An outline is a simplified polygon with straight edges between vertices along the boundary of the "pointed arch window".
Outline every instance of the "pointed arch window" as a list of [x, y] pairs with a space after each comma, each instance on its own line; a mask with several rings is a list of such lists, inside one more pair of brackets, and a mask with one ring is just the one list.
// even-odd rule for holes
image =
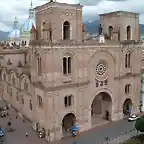
[[41, 57], [38, 57], [37, 60], [37, 68], [38, 76], [41, 76], [42, 72], [41, 61]]
[[63, 40], [69, 40], [70, 38], [70, 23], [67, 21], [66, 20], [63, 24]]
[[67, 75], [65, 74], [71, 74], [72, 70], [72, 61], [70, 56], [66, 57], [63, 57], [63, 74]]

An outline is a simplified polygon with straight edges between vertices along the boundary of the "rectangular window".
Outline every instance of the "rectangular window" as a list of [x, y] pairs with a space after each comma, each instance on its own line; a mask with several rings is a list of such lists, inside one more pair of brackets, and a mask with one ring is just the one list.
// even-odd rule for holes
[[30, 110], [32, 110], [32, 102], [30, 100]]
[[38, 103], [38, 107], [41, 107], [41, 109], [43, 105], [42, 101], [42, 97], [38, 95], [37, 97]]
[[71, 106], [72, 104], [72, 96], [69, 96], [68, 99], [68, 106]]
[[71, 72], [71, 57], [68, 57], [68, 74], [72, 73]]
[[125, 68], [127, 68], [127, 61], [128, 57], [126, 53], [125, 58]]
[[63, 59], [63, 74], [67, 74], [67, 58], [65, 56]]
[[67, 108], [68, 104], [67, 97], [68, 99], [67, 95], [64, 99], [65, 108], [66, 106]]
[[128, 54], [128, 60], [127, 65], [128, 63], [128, 68], [130, 68], [130, 54]]

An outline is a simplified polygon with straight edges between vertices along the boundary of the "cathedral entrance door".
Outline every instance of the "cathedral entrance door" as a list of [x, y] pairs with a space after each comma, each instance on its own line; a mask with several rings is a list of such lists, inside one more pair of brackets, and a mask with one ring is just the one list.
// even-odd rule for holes
[[123, 106], [123, 111], [124, 115], [130, 115], [131, 114], [132, 106], [132, 100], [129, 98], [128, 98], [124, 101]]
[[101, 92], [97, 95], [96, 95], [91, 105], [91, 122], [92, 126], [95, 126], [100, 125], [106, 123], [111, 120], [111, 116], [112, 102], [111, 97], [108, 93], [104, 92]]
[[65, 115], [62, 121], [62, 129], [63, 135], [64, 137], [70, 135], [71, 135], [71, 129], [74, 125], [76, 121], [76, 116], [72, 113], [67, 113], [69, 114]]

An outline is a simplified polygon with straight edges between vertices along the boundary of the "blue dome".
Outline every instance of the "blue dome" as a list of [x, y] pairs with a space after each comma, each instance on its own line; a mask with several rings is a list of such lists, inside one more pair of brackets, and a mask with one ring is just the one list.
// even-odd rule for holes
[[8, 37], [10, 40], [13, 39], [20, 39], [20, 30], [18, 29], [14, 29], [9, 33]]
[[28, 32], [26, 31], [30, 32], [32, 28], [32, 25], [36, 26], [35, 25], [35, 19], [33, 18], [29, 18], [29, 20], [28, 18], [24, 24], [23, 24], [21, 28], [21, 32]]

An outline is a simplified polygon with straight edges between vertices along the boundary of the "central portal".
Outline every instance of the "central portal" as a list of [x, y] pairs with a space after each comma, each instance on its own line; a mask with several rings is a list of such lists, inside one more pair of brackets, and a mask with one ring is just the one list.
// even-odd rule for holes
[[95, 126], [107, 123], [107, 122], [111, 121], [111, 116], [112, 102], [111, 97], [108, 93], [104, 92], [101, 92], [97, 95], [96, 95], [91, 105], [91, 122], [92, 126]]

